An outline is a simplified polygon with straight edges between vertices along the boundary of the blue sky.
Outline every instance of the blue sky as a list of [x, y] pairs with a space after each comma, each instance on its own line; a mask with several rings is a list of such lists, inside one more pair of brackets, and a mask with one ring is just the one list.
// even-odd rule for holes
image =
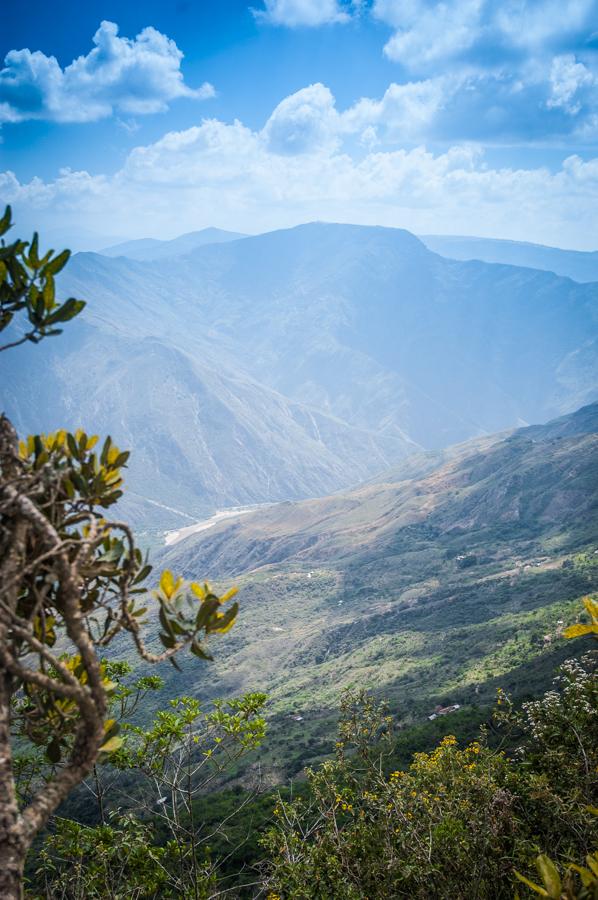
[[20, 223], [77, 246], [99, 246], [107, 238], [166, 237], [208, 225], [253, 232], [319, 219], [400, 226], [421, 233], [462, 233], [529, 240], [585, 249], [598, 248], [598, 0], [253, 0], [187, 0], [137, 3], [87, 2], [33, 3], [20, 16], [15, 3], [4, 13], [0, 52], [0, 201], [12, 203]]

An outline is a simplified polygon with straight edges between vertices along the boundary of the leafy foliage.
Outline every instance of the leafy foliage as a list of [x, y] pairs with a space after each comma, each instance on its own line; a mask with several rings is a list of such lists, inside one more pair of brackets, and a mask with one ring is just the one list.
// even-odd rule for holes
[[[387, 716], [364, 692], [345, 696], [335, 758], [308, 772], [309, 796], [293, 802], [280, 801], [276, 809], [277, 823], [264, 840], [270, 860], [267, 883], [274, 895], [283, 898], [367, 897], [512, 898], [514, 868], [526, 870], [540, 849], [548, 846], [566, 866], [590, 853], [596, 830], [589, 802], [596, 795], [597, 695], [593, 656], [566, 663], [556, 682], [556, 690], [515, 712], [505, 694], [500, 694], [496, 718], [505, 736], [519, 735], [515, 754], [489, 748], [485, 735], [461, 748], [453, 736], [446, 736], [432, 752], [416, 753], [407, 769], [387, 772], [388, 749], [392, 744]], [[580, 894], [564, 893], [565, 898], [594, 896], [586, 891], [591, 876], [577, 868], [584, 886]], [[561, 882], [569, 891], [572, 875]], [[544, 873], [556, 864], [544, 861]]]
[[40, 853], [37, 873], [43, 884], [43, 893], [32, 895], [42, 897], [61, 897], [65, 900], [102, 900], [108, 896], [117, 900], [175, 896], [168, 889], [168, 863], [176, 849], [170, 845], [159, 847], [152, 842], [153, 829], [129, 814], [123, 815], [114, 812], [109, 823], [91, 828], [83, 826], [71, 820], [57, 818], [54, 831]]
[[[226, 831], [222, 823], [206, 829], [197, 818], [196, 806], [215, 780], [244, 754], [260, 745], [265, 733], [265, 722], [261, 715], [266, 698], [258, 693], [227, 701], [216, 701], [208, 712], [192, 697], [181, 697], [159, 713], [149, 728], [123, 725], [123, 745], [100, 768], [94, 785], [108, 780], [111, 784], [109, 791], [102, 791], [103, 803], [113, 806], [113, 812], [101, 828], [90, 827], [67, 820], [58, 820], [56, 830], [45, 841], [42, 856], [44, 864], [37, 872], [37, 883], [43, 882], [48, 895], [72, 898], [100, 897], [103, 873], [111, 866], [107, 883], [115, 896], [202, 898], [212, 896], [221, 861], [211, 858], [210, 845], [217, 833]], [[121, 847], [129, 847], [121, 860], [111, 857]]]
[[[85, 301], [69, 298], [61, 303], [56, 300], [55, 277], [64, 267], [70, 258], [70, 251], [65, 250], [55, 256], [53, 249], [40, 256], [38, 236], [35, 232], [31, 242], [17, 240], [7, 245], [3, 238], [0, 244], [0, 332], [8, 327], [17, 313], [24, 312], [30, 329], [21, 337], [0, 348], [4, 350], [28, 341], [36, 343], [46, 337], [60, 334], [63, 329], [54, 327], [69, 321], [79, 314], [85, 306]], [[11, 209], [8, 205], [0, 221], [0, 238], [8, 232], [12, 225]]]
[[[111, 668], [102, 655], [120, 633], [128, 634], [138, 655], [151, 664], [168, 659], [176, 666], [175, 655], [186, 648], [203, 659], [211, 658], [202, 642], [210, 635], [228, 631], [237, 618], [238, 604], [221, 609], [236, 591], [218, 597], [206, 584], [188, 583], [165, 570], [151, 594], [146, 584], [152, 570], [126, 523], [107, 519], [106, 513], [122, 495], [122, 472], [130, 455], [115, 446], [109, 436], [103, 441], [82, 431], [32, 435], [21, 442], [6, 416], [0, 416], [0, 800], [4, 813], [0, 820], [0, 895], [19, 896], [24, 857], [35, 836], [65, 797], [93, 771], [98, 760], [120, 749], [119, 721], [108, 713], [112, 701], [124, 700], [123, 688], [110, 675]], [[51, 251], [40, 257], [36, 234], [30, 244], [19, 240], [0, 247], [0, 332], [25, 319], [31, 328], [20, 338], [7, 342], [0, 351], [59, 333], [54, 325], [73, 319], [85, 304], [71, 298], [61, 304], [56, 301], [54, 277], [69, 260], [68, 250], [54, 257]], [[162, 653], [149, 650], [141, 631], [151, 608], [161, 622]], [[0, 221], [0, 236], [12, 225], [9, 207]], [[26, 789], [17, 787], [15, 775], [25, 775]], [[49, 768], [43, 766], [37, 750], [43, 748]], [[13, 766], [12, 752], [15, 741], [20, 753]]]
[[[535, 864], [544, 886], [535, 883], [515, 870], [516, 878], [536, 893], [554, 900], [593, 900], [598, 892], [598, 854], [587, 854], [587, 868], [573, 863], [570, 864], [562, 878], [557, 868], [549, 857], [541, 853], [536, 859]], [[581, 880], [581, 888], [576, 882], [576, 873]]]

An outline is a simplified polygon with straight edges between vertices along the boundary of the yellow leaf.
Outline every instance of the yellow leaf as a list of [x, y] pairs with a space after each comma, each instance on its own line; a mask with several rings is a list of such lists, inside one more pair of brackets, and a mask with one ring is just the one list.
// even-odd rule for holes
[[104, 476], [104, 480], [105, 484], [111, 487], [115, 487], [120, 486], [123, 482], [118, 471], [114, 471]]
[[528, 879], [524, 876], [519, 873], [518, 871], [514, 870], [514, 874], [519, 880], [537, 893], [545, 897], [549, 897], [550, 896], [546, 890]]
[[[232, 628], [236, 621], [236, 617], [233, 617], [229, 622], [222, 627], [213, 627], [209, 630], [219, 633], [223, 634], [227, 632]], [[225, 617], [222, 615], [217, 615], [217, 620]]]
[[123, 738], [118, 736], [114, 736], [106, 742], [99, 748], [99, 752], [109, 753], [113, 752], [117, 750], [122, 746], [123, 742]]
[[189, 585], [192, 592], [201, 600], [205, 599], [206, 594], [204, 590], [198, 583], [193, 582]]
[[564, 633], [564, 637], [568, 639], [587, 634], [594, 633], [598, 633], [598, 626], [587, 624], [583, 624], [579, 623], [568, 627]]
[[178, 591], [183, 582], [182, 578], [180, 578], [175, 582], [172, 572], [169, 570], [164, 570], [160, 579], [160, 587], [165, 596], [169, 599]]
[[587, 863], [596, 878], [598, 878], [598, 854], [593, 855], [595, 856], [589, 855], [586, 858]]
[[116, 446], [112, 445], [109, 450], [106, 458], [109, 465], [112, 465], [116, 460], [120, 454], [120, 450]]
[[165, 570], [162, 574], [160, 581], [160, 587], [163, 592], [168, 598], [172, 595], [174, 588], [174, 581], [172, 573], [170, 570]]
[[88, 437], [86, 445], [86, 450], [91, 450], [95, 446], [98, 441], [98, 435], [95, 435]]
[[220, 602], [225, 603], [239, 592], [237, 587], [233, 587], [220, 597]]
[[588, 613], [592, 619], [594, 624], [598, 624], [598, 603], [588, 596], [588, 597], [583, 598], [583, 602], [586, 609]]
[[549, 896], [555, 900], [560, 900], [562, 885], [560, 876], [556, 867], [552, 860], [545, 854], [540, 854], [536, 859], [536, 866], [541, 876]]

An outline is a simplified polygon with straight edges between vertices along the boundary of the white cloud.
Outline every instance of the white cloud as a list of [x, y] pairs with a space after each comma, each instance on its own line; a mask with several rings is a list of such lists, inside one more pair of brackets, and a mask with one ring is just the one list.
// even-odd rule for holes
[[346, 132], [362, 132], [372, 133], [368, 130], [375, 126], [377, 138], [410, 140], [419, 139], [425, 134], [439, 112], [458, 88], [460, 81], [449, 76], [442, 76], [437, 78], [402, 84], [392, 83], [380, 100], [363, 98], [341, 115], [341, 127]]
[[598, 10], [596, 0], [530, 0], [506, 0], [492, 7], [491, 0], [486, 0], [493, 14], [492, 23], [500, 33], [515, 45], [530, 48], [541, 48], [546, 44], [550, 44], [555, 38], [561, 40], [565, 36], [591, 25], [592, 19], [595, 23]]
[[275, 108], [263, 130], [263, 135], [270, 149], [276, 153], [293, 154], [319, 151], [326, 148], [333, 149], [338, 145], [339, 117], [335, 107], [335, 99], [328, 88], [319, 83], [305, 88], [287, 97]]
[[305, 26], [314, 27], [331, 24], [348, 22], [351, 16], [338, 0], [264, 0], [264, 8], [260, 10], [252, 10], [257, 18], [270, 24], [291, 27]]
[[364, 101], [349, 110], [337, 112], [332, 94], [322, 85], [314, 85], [280, 103], [261, 132], [251, 130], [238, 121], [228, 124], [212, 119], [184, 131], [168, 133], [157, 142], [133, 149], [121, 170], [109, 176], [63, 170], [55, 180], [20, 183], [12, 173], [0, 174], [0, 202], [13, 202], [20, 232], [36, 226], [46, 235], [57, 221], [75, 235], [83, 227], [130, 236], [168, 237], [207, 225], [255, 232], [315, 219], [399, 226], [418, 232], [468, 233], [591, 248], [595, 238], [595, 212], [598, 202], [598, 159], [586, 161], [569, 155], [558, 169], [489, 168], [479, 147], [457, 144], [444, 152], [432, 153], [423, 146], [412, 149], [380, 148], [378, 133], [387, 134], [386, 111], [397, 107], [396, 119], [399, 124], [407, 102], [400, 91], [391, 90], [379, 101]]
[[[375, 0], [372, 8], [373, 16], [396, 31], [385, 45], [384, 52], [390, 58], [415, 71], [435, 69], [443, 62], [459, 58], [464, 59], [482, 69], [491, 69], [502, 63], [514, 64], [513, 49], [525, 50], [528, 55], [549, 52], [554, 44], [591, 30], [598, 14], [598, 0], [464, 0]], [[583, 45], [583, 38], [577, 42]]]
[[174, 42], [152, 27], [145, 28], [132, 40], [118, 36], [118, 25], [103, 20], [93, 39], [95, 47], [85, 56], [80, 56], [63, 70], [54, 57], [49, 57], [40, 51], [12, 50], [5, 57], [5, 67], [0, 72], [0, 122], [16, 122], [31, 119], [46, 119], [63, 122], [79, 122], [94, 121], [117, 113], [139, 115], [164, 111], [171, 100], [181, 97], [204, 99], [214, 95], [214, 88], [206, 83], [196, 90], [185, 85], [180, 67], [183, 55]]
[[561, 56], [555, 57], [552, 63], [550, 79], [552, 89], [551, 96], [547, 102], [549, 108], [561, 108], [571, 115], [577, 115], [582, 107], [581, 97], [584, 90], [598, 85], [598, 77], [588, 70], [586, 66], [581, 63], [577, 62], [573, 53]]
[[423, 69], [430, 63], [451, 57], [471, 46], [478, 36], [484, 0], [460, 0], [453, 2], [442, 0], [431, 5], [421, 0], [376, 0], [373, 9], [374, 16], [397, 30], [384, 47], [385, 54], [391, 59], [414, 69]]

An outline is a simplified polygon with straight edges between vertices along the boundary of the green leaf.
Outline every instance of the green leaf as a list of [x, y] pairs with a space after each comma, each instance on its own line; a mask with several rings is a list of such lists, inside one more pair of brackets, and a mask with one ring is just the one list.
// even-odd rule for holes
[[84, 301], [69, 298], [54, 312], [45, 319], [45, 324], [53, 324], [57, 322], [65, 322], [70, 320], [79, 314], [86, 305]]
[[212, 597], [203, 601], [202, 602], [196, 618], [195, 625], [196, 629], [199, 630], [205, 627], [217, 609], [218, 609], [219, 603], [217, 598]]
[[217, 632], [224, 633], [232, 627], [239, 610], [239, 605], [236, 601], [224, 615], [209, 623], [206, 630], [209, 632]]
[[586, 861], [593, 873], [598, 879], [598, 854], [593, 855], [595, 856], [589, 855], [586, 857]]
[[548, 892], [543, 888], [531, 881], [521, 874], [518, 871], [514, 870], [514, 874], [519, 880], [537, 893], [545, 897], [549, 897]]
[[49, 311], [53, 308], [55, 300], [55, 287], [53, 278], [51, 276], [47, 278], [42, 290], [42, 295], [44, 302], [45, 309]]
[[152, 565], [144, 565], [136, 575], [132, 583], [137, 584], [145, 580], [152, 570]]
[[111, 753], [119, 749], [123, 744], [123, 738], [119, 736], [114, 736], [107, 741], [99, 748], [99, 752], [107, 753]]
[[10, 205], [7, 205], [4, 213], [0, 221], [0, 236], [6, 233], [11, 226], [11, 209]]
[[191, 652], [196, 656], [204, 660], [211, 661], [214, 659], [207, 651], [205, 651], [200, 644], [196, 639], [191, 644]]
[[79, 454], [78, 446], [76, 441], [73, 435], [69, 432], [67, 435], [67, 443], [69, 450], [71, 454], [74, 458], [78, 458]]
[[130, 456], [130, 451], [122, 451], [116, 458], [112, 464], [111, 464], [113, 468], [120, 468], [124, 466]]
[[594, 878], [591, 871], [583, 867], [577, 865], [573, 863], [569, 864], [569, 868], [577, 872], [580, 876], [582, 883], [584, 887], [590, 887], [594, 880]]
[[35, 232], [32, 239], [29, 251], [28, 256], [29, 265], [34, 268], [38, 268], [40, 263], [38, 252], [39, 244], [38, 234], [39, 233]]
[[47, 264], [44, 271], [48, 274], [54, 275], [61, 271], [69, 260], [71, 254], [69, 250], [64, 250]]
[[105, 440], [102, 449], [100, 456], [100, 460], [101, 464], [105, 466], [107, 461], [108, 454], [112, 443], [112, 438], [108, 435]]
[[561, 879], [555, 865], [549, 857], [544, 854], [540, 854], [536, 859], [536, 866], [543, 881], [549, 897], [553, 898], [553, 900], [559, 900], [562, 889]]

